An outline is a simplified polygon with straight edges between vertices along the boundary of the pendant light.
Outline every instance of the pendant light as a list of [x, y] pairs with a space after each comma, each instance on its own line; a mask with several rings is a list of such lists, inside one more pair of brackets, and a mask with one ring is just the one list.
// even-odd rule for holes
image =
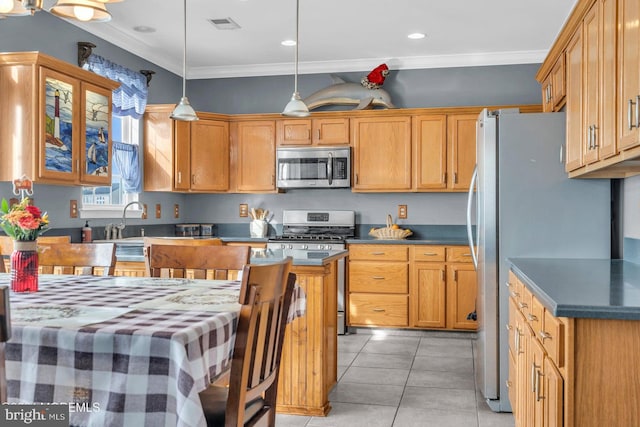
[[184, 0], [184, 39], [183, 62], [183, 92], [182, 97], [171, 114], [170, 118], [174, 120], [185, 121], [196, 121], [198, 118], [194, 109], [190, 104], [186, 95], [186, 55], [187, 43], [186, 36], [187, 38], [186, 0]]
[[282, 114], [286, 116], [297, 117], [306, 117], [310, 115], [309, 110], [305, 103], [302, 100], [298, 92], [298, 58], [299, 36], [299, 0], [296, 0], [296, 35], [295, 58], [294, 88], [294, 92], [289, 102], [286, 106]]
[[85, 22], [107, 22], [111, 20], [111, 15], [107, 10], [103, 1], [85, 0], [58, 0], [55, 5], [51, 7], [50, 12], [55, 15], [63, 18], [72, 19]]

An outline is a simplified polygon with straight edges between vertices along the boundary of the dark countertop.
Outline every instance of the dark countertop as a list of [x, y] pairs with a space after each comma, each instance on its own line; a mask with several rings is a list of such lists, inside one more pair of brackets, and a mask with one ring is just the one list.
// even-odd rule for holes
[[425, 238], [414, 239], [410, 237], [406, 239], [398, 240], [390, 240], [378, 239], [371, 237], [361, 238], [348, 239], [346, 240], [348, 244], [387, 244], [420, 245], [450, 245], [459, 246], [457, 245], [468, 246], [468, 240], [456, 237], [432, 237], [427, 239]]
[[553, 315], [559, 317], [640, 320], [640, 264], [622, 260], [598, 259], [563, 259], [514, 258], [510, 259], [512, 269], [539, 300]]

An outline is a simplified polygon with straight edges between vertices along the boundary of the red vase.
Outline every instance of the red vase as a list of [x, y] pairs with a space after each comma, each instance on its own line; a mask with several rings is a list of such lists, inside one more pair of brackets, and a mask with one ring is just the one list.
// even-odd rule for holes
[[11, 290], [15, 292], [38, 292], [38, 264], [37, 241], [22, 241], [16, 240], [14, 243], [14, 249], [10, 257], [11, 263]]

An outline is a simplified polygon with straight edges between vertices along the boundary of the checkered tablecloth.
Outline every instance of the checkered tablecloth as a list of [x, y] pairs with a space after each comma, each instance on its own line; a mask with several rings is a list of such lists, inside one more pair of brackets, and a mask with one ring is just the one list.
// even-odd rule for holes
[[[239, 305], [230, 304], [229, 299], [239, 294], [239, 282], [143, 278], [40, 275], [38, 293], [10, 293], [13, 335], [6, 345], [6, 361], [9, 402], [69, 403], [71, 424], [79, 426], [206, 426], [198, 393], [205, 389], [210, 380], [229, 367], [233, 348], [236, 321]], [[290, 320], [305, 314], [305, 297], [302, 288], [296, 287], [289, 315]], [[0, 284], [9, 284], [9, 276], [0, 273]]]

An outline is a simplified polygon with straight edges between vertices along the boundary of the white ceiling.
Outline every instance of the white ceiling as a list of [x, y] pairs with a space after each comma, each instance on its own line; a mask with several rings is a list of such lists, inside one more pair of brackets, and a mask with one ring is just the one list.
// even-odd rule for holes
[[[403, 69], [527, 63], [541, 63], [577, 0], [300, 0], [299, 73], [325, 73], [370, 70], [384, 62], [392, 69]], [[285, 39], [295, 39], [295, 0], [187, 0], [187, 79], [293, 74], [295, 48], [282, 46], [280, 42]], [[113, 18], [109, 23], [86, 23], [70, 22], [169, 71], [182, 75], [183, 47], [183, 0], [124, 0], [106, 5]], [[238, 30], [218, 30], [208, 19], [231, 18], [242, 27]], [[422, 31], [427, 37], [421, 40], [409, 40], [407, 34]], [[137, 26], [153, 27], [157, 31], [143, 34], [132, 29]]]

